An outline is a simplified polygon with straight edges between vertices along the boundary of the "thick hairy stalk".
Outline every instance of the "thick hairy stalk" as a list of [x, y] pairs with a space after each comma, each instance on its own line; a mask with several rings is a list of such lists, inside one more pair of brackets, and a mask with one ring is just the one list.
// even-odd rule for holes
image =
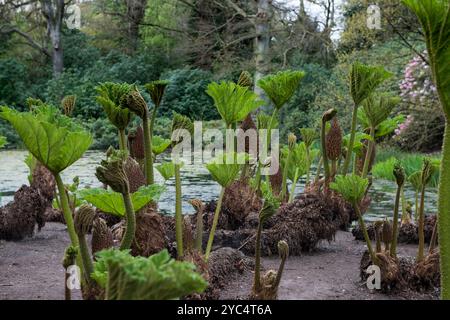
[[283, 203], [285, 198], [286, 197], [287, 189], [287, 177], [290, 164], [291, 160], [291, 156], [292, 154], [291, 149], [289, 149], [288, 154], [283, 171], [283, 176], [281, 193], [280, 198]]
[[94, 208], [86, 204], [82, 204], [75, 213], [74, 220], [75, 231], [76, 231], [79, 241], [79, 250], [80, 252], [84, 270], [84, 277], [85, 283], [89, 288], [92, 283], [91, 275], [93, 271], [93, 265], [91, 255], [87, 243], [86, 239], [86, 235], [92, 227], [95, 216], [95, 212]]
[[437, 220], [433, 228], [432, 236], [430, 240], [429, 250], [428, 253], [431, 254], [432, 254], [436, 246], [437, 240], [437, 231], [438, 225]]
[[84, 270], [84, 278], [86, 282], [89, 286], [92, 280], [90, 276], [93, 271], [93, 265], [87, 242], [85, 235], [80, 235], [79, 238], [79, 249], [81, 256], [82, 261]]
[[72, 213], [70, 209], [69, 202], [63, 181], [62, 180], [60, 174], [55, 174], [55, 179], [57, 186], [62, 210], [71, 242], [72, 246], [77, 247], [79, 244], [77, 235], [75, 231]]
[[68, 272], [69, 267], [75, 265], [76, 258], [78, 254], [78, 250], [77, 247], [70, 246], [66, 248], [63, 261], [62, 263], [65, 270], [65, 280], [64, 284], [65, 290], [65, 300], [71, 300], [71, 290], [69, 287], [68, 283], [70, 279], [71, 275]]
[[368, 234], [361, 212], [358, 205], [359, 204], [353, 203], [353, 206], [357, 214], [360, 227], [363, 233], [369, 253], [370, 256], [373, 264], [377, 265], [378, 264], [378, 260], [373, 250], [371, 241]]
[[309, 184], [310, 180], [310, 173], [311, 165], [310, 152], [309, 147], [306, 147], [306, 176], [305, 187]]
[[147, 112], [143, 118], [144, 143], [145, 161], [145, 167], [144, 165], [147, 185], [150, 185], [154, 183], [153, 161], [152, 146], [152, 142], [151, 131], [149, 125], [148, 117]]
[[319, 181], [320, 177], [321, 169], [323, 165], [323, 157], [320, 157], [320, 158], [317, 168], [316, 172], [315, 181], [314, 181], [316, 185]]
[[415, 216], [414, 218], [416, 222], [418, 221], [419, 217], [419, 192], [417, 191], [415, 191]]
[[215, 231], [217, 227], [220, 212], [222, 204], [223, 197], [225, 192], [225, 188], [223, 187], [222, 187], [217, 204], [216, 205], [216, 210], [215, 210], [213, 222], [208, 240], [207, 246], [205, 254], [205, 261], [207, 261], [209, 257], [214, 239]]
[[420, 203], [419, 216], [418, 227], [419, 245], [417, 259], [418, 262], [423, 260], [424, 258], [424, 248], [425, 244], [424, 233], [424, 221], [425, 217], [424, 212], [425, 187], [425, 185], [422, 185], [421, 190]]
[[130, 249], [132, 243], [134, 239], [136, 226], [136, 219], [134, 210], [133, 205], [131, 199], [130, 193], [124, 193], [122, 194], [126, 211], [126, 228], [125, 233], [120, 246], [120, 250], [125, 250]]
[[119, 130], [119, 149], [121, 150], [125, 150], [127, 149], [127, 145], [126, 140], [125, 130]]
[[410, 221], [410, 216], [407, 207], [407, 203], [404, 191], [404, 188], [402, 188], [401, 198], [402, 210], [402, 214], [401, 218], [402, 224], [405, 223], [409, 223]]
[[177, 250], [177, 255], [180, 260], [183, 256], [184, 252], [183, 251], [183, 236], [182, 232], [183, 228], [183, 219], [181, 201], [182, 194], [181, 189], [180, 166], [179, 164], [175, 164], [175, 182], [176, 194], [175, 217], [175, 222]]
[[398, 186], [397, 188], [395, 201], [394, 208], [393, 220], [392, 235], [392, 242], [390, 248], [390, 255], [395, 258], [396, 258], [396, 252], [398, 236], [398, 229], [399, 211], [401, 192], [403, 188], [402, 186]]
[[370, 135], [372, 139], [372, 140], [368, 142], [368, 146], [364, 163], [363, 170], [361, 176], [362, 178], [366, 178], [368, 174], [373, 151], [375, 146], [375, 129], [372, 127], [370, 130]]
[[281, 240], [278, 244], [278, 249], [281, 260], [277, 273], [277, 276], [274, 284], [273, 285], [273, 289], [277, 292], [281, 279], [284, 269], [285, 263], [287, 259], [289, 252], [289, 248], [287, 242]]
[[438, 195], [439, 193], [438, 208], [439, 215], [438, 218], [438, 237], [440, 249], [441, 287], [441, 295], [443, 299], [450, 299], [450, 218], [450, 128], [447, 120], [444, 137], [443, 150], [442, 152], [443, 156], [441, 163], [439, 186]]
[[[294, 180], [292, 181], [291, 190], [289, 196], [288, 204], [289, 202], [290, 204], [293, 200], [295, 192], [296, 187], [299, 177], [298, 178], [299, 169], [297, 168], [295, 172]], [[305, 184], [305, 190], [307, 185], [308, 184]]]
[[347, 174], [352, 156], [354, 143], [355, 139], [357, 122], [357, 116], [358, 106], [354, 105], [353, 109], [352, 120], [351, 126], [350, 137], [347, 147], [347, 152], [342, 168], [342, 174], [345, 176]]

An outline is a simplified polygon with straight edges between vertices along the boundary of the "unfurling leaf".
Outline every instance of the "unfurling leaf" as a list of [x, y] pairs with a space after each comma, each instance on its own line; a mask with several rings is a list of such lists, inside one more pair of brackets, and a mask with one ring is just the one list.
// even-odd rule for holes
[[[88, 202], [103, 212], [123, 217], [125, 214], [125, 207], [122, 194], [110, 190], [106, 190], [102, 188], [94, 188], [90, 189], [86, 189], [80, 190], [77, 194], [79, 198]], [[134, 210], [138, 211], [151, 202], [157, 202], [160, 196], [165, 190], [164, 186], [153, 184], [154, 185], [140, 187], [135, 193], [131, 194], [132, 201]]]

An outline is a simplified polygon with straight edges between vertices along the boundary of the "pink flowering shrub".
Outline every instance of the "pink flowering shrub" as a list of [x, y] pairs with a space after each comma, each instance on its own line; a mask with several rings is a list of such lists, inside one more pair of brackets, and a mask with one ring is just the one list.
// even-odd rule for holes
[[[432, 82], [429, 65], [419, 56], [415, 56], [406, 66], [403, 79], [400, 84], [400, 88], [401, 92], [400, 95], [405, 103], [409, 103], [422, 106], [430, 104], [437, 104], [437, 93], [436, 88]], [[422, 55], [427, 58], [426, 50]]]
[[[441, 147], [444, 128], [444, 118], [439, 105], [436, 88], [431, 79], [431, 72], [429, 66], [421, 57], [417, 55], [410, 60], [406, 66], [404, 72], [404, 76], [399, 85], [400, 93], [402, 100], [402, 109], [404, 113], [408, 114], [406, 121], [398, 126], [395, 132], [392, 142], [403, 149], [411, 151], [435, 151]], [[426, 50], [421, 56], [427, 58]]]

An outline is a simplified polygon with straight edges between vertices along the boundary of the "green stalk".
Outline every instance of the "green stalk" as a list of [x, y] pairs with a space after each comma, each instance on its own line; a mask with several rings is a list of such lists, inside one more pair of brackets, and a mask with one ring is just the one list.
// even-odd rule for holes
[[222, 187], [216, 207], [216, 210], [215, 210], [213, 222], [208, 240], [207, 246], [205, 254], [205, 261], [208, 261], [209, 256], [211, 251], [215, 233], [216, 228], [218, 223], [219, 217], [220, 212], [225, 191], [225, 187]]
[[69, 235], [71, 241], [71, 245], [78, 248], [79, 243], [77, 235], [74, 226], [73, 217], [71, 212], [67, 195], [65, 191], [65, 187], [63, 182], [59, 173], [54, 175], [57, 186], [60, 199], [61, 207], [66, 224]]
[[175, 216], [176, 225], [175, 223], [176, 234], [177, 252], [179, 260], [183, 257], [184, 252], [183, 251], [183, 220], [181, 202], [182, 193], [181, 192], [180, 164], [175, 164], [175, 175], [176, 193]]
[[437, 231], [438, 223], [435, 223], [434, 228], [433, 226], [432, 236], [430, 240], [429, 251], [429, 252], [427, 253], [432, 254], [436, 246], [437, 235]]
[[[274, 120], [278, 113], [278, 109], [275, 108], [270, 119], [269, 124], [267, 129], [267, 133], [266, 142], [264, 146], [265, 154], [268, 155], [269, 148], [271, 136], [271, 132]], [[270, 188], [269, 175], [266, 175], [266, 180], [268, 183], [269, 188]]]
[[357, 175], [357, 155], [358, 154], [354, 153], [352, 155], [353, 164], [352, 173], [355, 175]]
[[290, 149], [288, 150], [288, 154], [283, 172], [282, 189], [280, 198], [283, 203], [284, 201], [287, 190], [287, 178], [288, 170], [289, 168], [292, 155], [292, 153]]
[[370, 129], [370, 135], [372, 139], [372, 140], [368, 142], [368, 146], [365, 159], [362, 173], [361, 177], [364, 178], [366, 178], [368, 174], [369, 168], [373, 151], [375, 146], [375, 130], [372, 126]]
[[261, 257], [261, 240], [262, 226], [261, 222], [259, 222], [256, 236], [255, 253], [255, 262], [254, 283], [254, 292], [257, 293], [261, 291], [261, 284], [260, 271], [261, 261], [260, 263]]
[[125, 134], [125, 130], [119, 130], [119, 149], [122, 150], [126, 150], [127, 148], [127, 146]]
[[420, 207], [419, 214], [418, 237], [419, 235], [419, 245], [417, 259], [418, 263], [424, 259], [424, 248], [425, 244], [424, 235], [424, 207], [425, 189], [425, 185], [424, 183], [421, 187]]
[[146, 111], [146, 115], [143, 118], [143, 125], [144, 141], [145, 163], [145, 171], [146, 181], [147, 185], [150, 185], [154, 183], [153, 163], [152, 144], [151, 129], [150, 131], [148, 117]]
[[448, 300], [450, 299], [450, 222], [450, 131], [447, 119], [445, 130], [443, 147], [442, 151], [443, 157], [441, 162], [439, 186], [438, 192], [439, 196], [438, 203], [438, 210], [439, 214], [438, 219], [438, 237], [440, 249], [440, 259], [441, 281], [441, 298]]
[[79, 245], [82, 263], [83, 263], [84, 273], [84, 277], [87, 284], [89, 285], [93, 282], [92, 281], [91, 275], [93, 271], [93, 265], [91, 257], [85, 235], [79, 235]]
[[[64, 184], [59, 173], [54, 175], [57, 186], [60, 198], [61, 208], [67, 228], [71, 242], [72, 247], [79, 247], [79, 240], [75, 230], [72, 212], [70, 208], [68, 199]], [[83, 266], [83, 262], [79, 253], [76, 258], [77, 264], [80, 269], [81, 277], [84, 273]]]
[[306, 170], [307, 170], [306, 174], [306, 178], [305, 187], [309, 184], [310, 180], [310, 171], [311, 165], [310, 152], [309, 147], [306, 147]]
[[351, 128], [350, 138], [349, 141], [347, 148], [347, 152], [344, 163], [342, 169], [342, 173], [345, 177], [349, 168], [350, 162], [352, 156], [354, 143], [355, 139], [357, 122], [357, 114], [358, 106], [354, 104], [353, 110]]
[[320, 157], [320, 159], [317, 167], [315, 179], [315, 180], [316, 185], [319, 181], [320, 177], [321, 169], [323, 165], [323, 157]]
[[419, 194], [417, 190], [415, 192], [415, 221], [418, 221], [419, 217]]
[[125, 206], [126, 212], [126, 227], [125, 234], [123, 238], [120, 246], [120, 250], [125, 250], [130, 249], [132, 243], [134, 239], [135, 233], [136, 223], [136, 219], [134, 210], [130, 195], [129, 193], [125, 193], [123, 194], [122, 194]]
[[362, 231], [368, 248], [369, 254], [373, 263], [373, 264], [377, 265], [378, 264], [378, 260], [373, 250], [371, 241], [368, 234], [367, 230], [360, 211], [359, 206], [355, 203], [353, 203], [353, 206], [357, 214], [360, 227]]
[[333, 177], [336, 175], [337, 171], [337, 160], [331, 160], [331, 169], [330, 176]]
[[405, 223], [410, 221], [409, 216], [407, 210], [407, 205], [405, 196], [404, 192], [404, 188], [402, 188], [401, 198], [402, 206], [402, 218], [401, 216], [402, 223]]
[[392, 238], [392, 242], [390, 250], [390, 255], [394, 258], [396, 258], [396, 252], [398, 236], [398, 228], [399, 210], [401, 194], [403, 188], [402, 186], [398, 186], [397, 188], [395, 201], [394, 210], [393, 221]]
[[[299, 178], [298, 175], [298, 171], [299, 173], [298, 167], [295, 172], [294, 180], [292, 182], [291, 191], [289, 197], [288, 203], [291, 203], [293, 200], [294, 195], [296, 187], [297, 182]], [[305, 187], [306, 189], [306, 185], [305, 183]]]

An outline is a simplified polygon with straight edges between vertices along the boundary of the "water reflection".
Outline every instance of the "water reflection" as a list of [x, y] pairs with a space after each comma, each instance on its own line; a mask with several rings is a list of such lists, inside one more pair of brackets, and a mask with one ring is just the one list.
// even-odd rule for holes
[[[0, 151], [0, 204], [3, 205], [12, 200], [15, 191], [23, 184], [28, 184], [28, 168], [24, 162], [27, 151]], [[201, 164], [185, 166], [181, 169], [182, 179], [183, 203], [183, 212], [191, 214], [194, 210], [186, 201], [193, 198], [199, 198], [206, 202], [216, 198], [220, 189], [217, 183], [211, 180], [207, 171]], [[387, 216], [392, 216], [396, 187], [393, 182], [381, 180], [375, 180], [371, 190], [372, 202], [370, 207], [365, 216], [365, 220], [372, 220]], [[83, 157], [62, 173], [62, 178], [68, 184], [75, 176], [79, 176], [81, 187], [100, 187], [101, 183], [96, 178], [94, 174], [95, 168], [104, 156], [103, 152], [97, 151], [88, 151]], [[175, 188], [173, 178], [166, 183], [168, 189], [162, 196], [159, 203], [159, 208], [163, 213], [170, 214], [174, 212], [175, 194]], [[436, 190], [431, 190], [427, 193], [426, 200], [426, 207], [429, 213], [435, 213], [437, 206], [437, 197]], [[410, 188], [406, 188], [405, 195], [408, 200], [414, 202], [414, 191]], [[163, 179], [155, 169], [155, 179], [157, 183], [164, 183]], [[304, 182], [300, 181], [296, 192], [300, 192]], [[165, 155], [157, 159], [157, 163], [163, 162]]]

